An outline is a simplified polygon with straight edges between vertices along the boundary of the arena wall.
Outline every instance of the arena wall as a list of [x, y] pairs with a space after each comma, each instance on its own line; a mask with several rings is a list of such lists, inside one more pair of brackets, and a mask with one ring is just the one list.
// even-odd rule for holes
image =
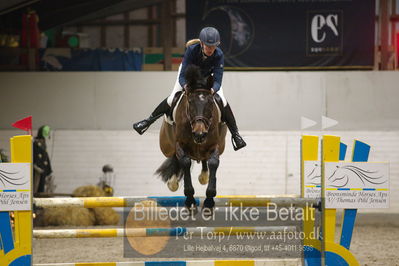
[[[313, 129], [320, 129], [321, 115], [328, 116], [340, 122], [333, 130], [399, 130], [399, 93], [397, 86], [399, 79], [397, 72], [350, 71], [351, 72], [226, 72], [223, 85], [226, 96], [236, 114], [241, 129], [253, 131], [276, 130], [300, 130], [300, 117], [304, 116], [319, 122]], [[148, 115], [158, 103], [170, 93], [176, 79], [176, 72], [98, 72], [56, 73], [40, 72], [38, 73], [0, 73], [1, 94], [0, 101], [2, 112], [0, 119], [0, 129], [10, 129], [10, 124], [24, 115], [34, 115], [34, 125], [38, 127], [43, 124], [48, 124], [57, 129], [80, 130], [129, 130], [133, 121], [141, 119]]]

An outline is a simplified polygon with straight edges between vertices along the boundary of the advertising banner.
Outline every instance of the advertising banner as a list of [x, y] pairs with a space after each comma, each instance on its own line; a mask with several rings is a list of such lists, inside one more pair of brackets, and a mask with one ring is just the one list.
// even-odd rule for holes
[[196, 1], [186, 1], [186, 21], [187, 39], [197, 38], [202, 27], [212, 26], [218, 29], [221, 35], [221, 47], [225, 55], [225, 67], [234, 69], [303, 69], [372, 69], [374, 60], [375, 0], [214, 0], [210, 1], [198, 0]]

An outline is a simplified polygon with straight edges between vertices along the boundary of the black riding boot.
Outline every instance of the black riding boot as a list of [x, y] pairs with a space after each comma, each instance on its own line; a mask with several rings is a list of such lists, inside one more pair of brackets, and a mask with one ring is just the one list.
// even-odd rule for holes
[[235, 119], [232, 111], [228, 103], [224, 108], [223, 106], [222, 115], [222, 121], [225, 122], [231, 133], [232, 137], [232, 144], [235, 151], [236, 151], [246, 146], [246, 142], [243, 139], [238, 132], [238, 128], [236, 124], [236, 120]]
[[149, 128], [151, 124], [155, 122], [158, 118], [165, 114], [169, 114], [171, 109], [167, 102], [167, 98], [161, 102], [152, 113], [148, 118], [134, 124], [133, 123], [133, 128], [141, 135]]

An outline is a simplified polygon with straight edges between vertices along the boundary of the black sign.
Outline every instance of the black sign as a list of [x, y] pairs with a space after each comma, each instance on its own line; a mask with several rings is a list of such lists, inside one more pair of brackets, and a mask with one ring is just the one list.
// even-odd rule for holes
[[190, 1], [186, 0], [186, 26], [188, 39], [197, 38], [202, 27], [212, 26], [218, 29], [221, 34], [221, 47], [225, 55], [225, 65], [230, 68], [291, 69], [369, 69], [373, 68], [374, 52], [375, 0], [214, 0], [210, 1], [200, 0]]

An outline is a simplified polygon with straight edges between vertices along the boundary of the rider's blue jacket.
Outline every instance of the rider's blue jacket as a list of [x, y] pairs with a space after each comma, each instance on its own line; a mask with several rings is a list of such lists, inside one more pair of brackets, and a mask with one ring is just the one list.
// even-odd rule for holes
[[218, 46], [212, 55], [213, 56], [206, 57], [202, 52], [200, 43], [199, 43], [188, 46], [183, 58], [182, 65], [179, 77], [179, 82], [182, 87], [186, 84], [185, 75], [185, 71], [187, 66], [192, 64], [200, 67], [202, 75], [206, 77], [213, 74], [214, 80], [213, 88], [216, 93], [220, 88], [222, 83], [224, 62], [224, 56], [222, 51]]

